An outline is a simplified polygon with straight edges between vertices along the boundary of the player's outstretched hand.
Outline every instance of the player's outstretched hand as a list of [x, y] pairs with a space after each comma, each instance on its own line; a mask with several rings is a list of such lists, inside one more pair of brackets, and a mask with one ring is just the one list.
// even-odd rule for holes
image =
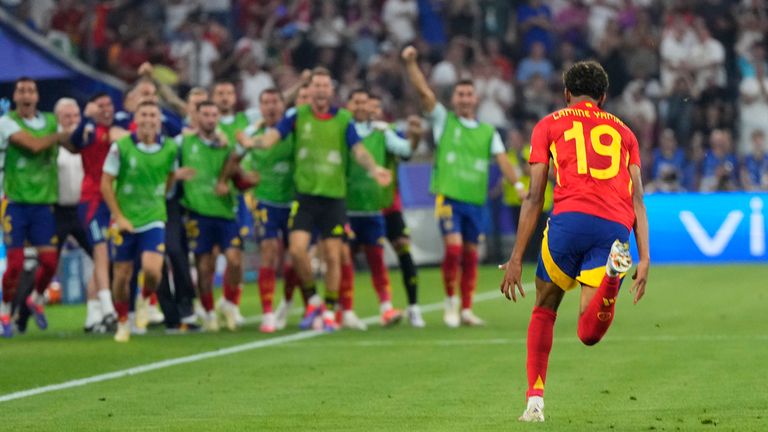
[[407, 132], [408, 136], [421, 137], [422, 133], [423, 135], [422, 119], [421, 117], [414, 115], [410, 115], [407, 119]]
[[196, 174], [196, 170], [190, 167], [180, 167], [175, 171], [174, 176], [177, 181], [184, 181], [191, 180]]
[[641, 260], [638, 265], [632, 277], [634, 282], [630, 290], [630, 294], [634, 294], [634, 305], [644, 296], [647, 280], [649, 269], [649, 262]]
[[407, 63], [414, 62], [417, 60], [417, 56], [418, 54], [416, 48], [411, 45], [409, 45], [404, 48], [401, 54], [402, 59]]
[[389, 185], [392, 181], [392, 174], [390, 170], [381, 167], [377, 167], [374, 172], [374, 177], [377, 183], [381, 186], [385, 187]]
[[88, 102], [84, 110], [84, 116], [93, 119], [98, 115], [100, 111], [97, 104], [94, 102]]
[[522, 262], [515, 262], [511, 259], [507, 262], [499, 266], [499, 270], [504, 270], [505, 272], [500, 288], [501, 291], [507, 299], [517, 302], [517, 295], [516, 290], [518, 291], [521, 297], [525, 297], [525, 292], [521, 281], [522, 275]]
[[134, 228], [131, 222], [123, 216], [118, 216], [115, 221], [115, 224], [119, 232], [125, 232], [130, 233], [134, 232]]

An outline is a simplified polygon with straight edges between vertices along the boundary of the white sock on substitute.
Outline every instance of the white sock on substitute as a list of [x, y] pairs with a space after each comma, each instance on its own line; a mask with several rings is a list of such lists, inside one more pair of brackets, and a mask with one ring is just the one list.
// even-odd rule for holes
[[102, 289], [97, 291], [98, 301], [103, 315], [116, 315], [112, 299], [111, 293], [109, 289]]
[[391, 301], [380, 302], [380, 313], [383, 313], [393, 308]]
[[85, 326], [88, 327], [101, 322], [103, 318], [101, 304], [98, 299], [89, 299], [87, 302], [87, 312]]

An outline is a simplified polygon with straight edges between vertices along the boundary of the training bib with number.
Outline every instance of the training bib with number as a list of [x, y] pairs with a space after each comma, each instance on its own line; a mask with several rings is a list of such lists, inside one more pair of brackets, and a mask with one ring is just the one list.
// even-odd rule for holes
[[621, 120], [590, 102], [581, 102], [548, 115], [537, 124], [532, 133], [530, 163], [548, 163], [553, 160], [556, 181], [554, 192], [554, 214], [566, 212], [582, 212], [620, 223], [632, 229], [635, 217], [632, 199], [633, 188], [628, 168], [630, 164], [640, 166], [639, 148], [635, 135]]

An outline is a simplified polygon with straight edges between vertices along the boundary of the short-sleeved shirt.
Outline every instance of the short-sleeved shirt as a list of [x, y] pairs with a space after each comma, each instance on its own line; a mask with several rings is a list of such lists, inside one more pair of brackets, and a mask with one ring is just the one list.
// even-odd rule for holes
[[556, 179], [553, 214], [568, 212], [579, 212], [589, 214], [620, 223], [631, 229], [635, 220], [632, 183], [628, 167], [632, 165], [640, 166], [639, 147], [634, 133], [617, 117], [600, 109], [596, 104], [589, 102], [580, 102], [545, 116], [534, 128], [531, 140], [532, 148], [529, 163], [546, 163], [553, 159]]
[[[448, 115], [448, 112], [444, 105], [437, 103], [431, 112], [427, 114], [428, 119], [432, 126], [434, 140], [436, 145], [439, 145], [444, 130]], [[507, 153], [499, 133], [496, 131], [493, 136], [491, 146], [491, 154], [495, 155]], [[474, 119], [468, 119], [463, 117], [457, 116], [462, 125], [467, 128], [473, 129], [479, 127], [479, 122]]]
[[21, 126], [7, 115], [3, 115], [0, 119], [0, 191], [2, 188], [4, 177], [4, 173], [6, 154], [10, 139], [10, 137], [21, 130]]

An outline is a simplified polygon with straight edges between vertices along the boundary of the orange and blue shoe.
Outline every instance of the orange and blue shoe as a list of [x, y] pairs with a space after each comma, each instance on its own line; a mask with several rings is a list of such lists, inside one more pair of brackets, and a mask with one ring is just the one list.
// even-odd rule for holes
[[323, 314], [323, 330], [326, 332], [334, 332], [338, 330], [339, 326], [336, 320], [336, 315], [332, 311], [328, 311]]
[[392, 307], [381, 312], [380, 319], [381, 325], [384, 327], [388, 327], [393, 326], [399, 323], [403, 316], [401, 311]]
[[13, 338], [13, 325], [10, 316], [6, 314], [0, 316], [0, 324], [2, 327], [2, 336], [5, 338]]
[[36, 323], [39, 329], [43, 330], [47, 329], [48, 325], [47, 319], [44, 312], [44, 308], [42, 304], [38, 304], [33, 300], [32, 296], [28, 296], [26, 300], [26, 304], [29, 309], [34, 315]]
[[313, 324], [316, 319], [322, 315], [324, 308], [322, 304], [317, 305], [311, 303], [307, 305], [305, 313], [299, 325], [301, 330], [309, 330], [313, 328]]

